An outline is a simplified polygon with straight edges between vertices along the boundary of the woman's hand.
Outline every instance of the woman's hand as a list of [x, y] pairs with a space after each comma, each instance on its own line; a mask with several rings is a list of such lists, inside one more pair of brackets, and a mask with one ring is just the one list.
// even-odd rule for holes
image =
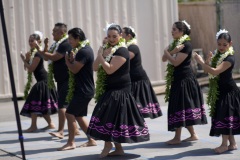
[[181, 51], [184, 47], [184, 45], [182, 44], [177, 46], [169, 53], [172, 55], [177, 53]]
[[101, 45], [98, 50], [98, 56], [103, 56], [104, 50], [103, 52], [103, 47]]
[[44, 52], [47, 52], [48, 48], [49, 40], [50, 39], [46, 38], [44, 40], [44, 46], [45, 44], [44, 48]]
[[29, 52], [28, 51], [25, 55], [25, 61], [29, 62], [31, 57], [31, 53]]
[[103, 50], [103, 52], [102, 56], [104, 57], [108, 56], [111, 52], [112, 48], [111, 46], [110, 48]]
[[193, 52], [194, 59], [198, 62], [197, 63], [201, 64], [205, 63], [202, 57], [195, 52]]
[[20, 56], [23, 62], [25, 62], [25, 57], [21, 52]]
[[213, 54], [210, 50], [209, 53], [207, 55], [205, 63], [209, 65], [212, 59], [213, 55]]

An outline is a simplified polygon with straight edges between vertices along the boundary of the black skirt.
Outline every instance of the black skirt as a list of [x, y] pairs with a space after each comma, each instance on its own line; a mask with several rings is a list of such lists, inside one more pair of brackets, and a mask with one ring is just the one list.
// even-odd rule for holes
[[132, 93], [137, 103], [138, 107], [144, 118], [149, 118], [153, 119], [162, 116], [162, 112], [160, 108], [160, 104], [159, 104], [155, 93], [149, 80], [142, 80], [138, 81], [132, 82]]
[[214, 136], [227, 135], [235, 135], [240, 134], [240, 91], [236, 85], [235, 82], [231, 82], [234, 84], [226, 85], [225, 84], [223, 91], [221, 88], [218, 100], [216, 101], [216, 105], [215, 112], [212, 118], [212, 123], [210, 132], [210, 136]]
[[118, 90], [110, 90], [105, 92], [98, 102], [93, 112], [88, 129], [87, 135], [97, 140], [101, 140], [114, 142], [119, 143], [133, 143], [147, 141], [149, 140], [149, 133], [148, 128], [141, 113], [139, 111], [136, 103], [133, 97], [130, 92], [130, 87], [124, 89]]
[[173, 82], [171, 87], [169, 100], [168, 111], [168, 130], [171, 131], [175, 131], [177, 128], [190, 126], [200, 124], [207, 124], [207, 121], [206, 114], [204, 106], [203, 97], [200, 87], [194, 75], [193, 74], [189, 74], [189, 75], [183, 78], [179, 79], [176, 77]]
[[55, 89], [49, 89], [46, 81], [39, 81], [32, 87], [30, 92], [20, 113], [20, 115], [24, 116], [31, 117], [31, 113], [34, 113], [38, 115], [38, 116], [49, 115], [57, 113], [58, 108], [57, 97], [57, 93]]

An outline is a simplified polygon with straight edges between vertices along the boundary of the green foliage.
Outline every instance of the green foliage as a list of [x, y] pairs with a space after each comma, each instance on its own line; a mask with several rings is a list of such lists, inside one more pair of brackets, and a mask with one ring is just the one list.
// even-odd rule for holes
[[48, 77], [47, 81], [48, 87], [51, 89], [53, 89], [55, 86], [53, 78], [54, 78], [53, 69], [53, 63], [49, 63], [51, 64], [48, 64], [48, 72], [47, 79]]
[[70, 71], [68, 71], [69, 76], [68, 89], [68, 93], [66, 97], [66, 102], [69, 103], [70, 103], [74, 94], [75, 86], [75, 81], [74, 74]]
[[[216, 77], [209, 79], [209, 90], [207, 96], [207, 103], [209, 106], [210, 113], [209, 113], [211, 117], [214, 115], [215, 111], [215, 105], [218, 98], [219, 93], [218, 88], [219, 88], [218, 85], [219, 76], [216, 76]], [[211, 67], [216, 68], [217, 64], [218, 61], [221, 56], [221, 55], [218, 51], [216, 55], [216, 56], [213, 57]]]
[[99, 102], [98, 101], [101, 96], [105, 91], [105, 89], [106, 83], [105, 85], [106, 75], [107, 75], [105, 71], [101, 65], [100, 65], [98, 70], [97, 73], [96, 89], [96, 92], [94, 97], [95, 101], [95, 102]]
[[[165, 102], [168, 102], [169, 101], [169, 97], [170, 93], [171, 85], [174, 79], [173, 75], [174, 71], [174, 66], [172, 64], [168, 64], [167, 67], [166, 71], [167, 73], [165, 79], [166, 85], [165, 96], [164, 100], [165, 98]], [[183, 42], [188, 41], [190, 41], [190, 37], [187, 35], [185, 35], [180, 38], [175, 40], [171, 43], [169, 47], [169, 51], [171, 51], [177, 46], [183, 44]]]
[[27, 80], [28, 80], [25, 86], [24, 93], [24, 99], [26, 99], [28, 97], [29, 91], [31, 87], [32, 79], [32, 73], [28, 72], [28, 75]]
[[173, 65], [169, 64], [167, 64], [167, 71], [166, 69], [167, 74], [165, 78], [166, 83], [166, 87], [165, 96], [164, 98], [166, 103], [167, 101], [168, 103], [169, 99], [171, 85], [174, 79], [173, 77], [174, 67]]
[[[68, 87], [68, 93], [66, 97], [66, 102], [69, 103], [70, 103], [73, 97], [75, 89], [75, 75], [70, 71], [68, 71], [69, 76]], [[77, 47], [72, 49], [72, 50], [74, 54], [74, 56], [76, 55], [79, 50], [87, 45], [90, 45], [89, 39], [88, 41], [87, 39], [83, 41], [80, 41], [78, 46]]]

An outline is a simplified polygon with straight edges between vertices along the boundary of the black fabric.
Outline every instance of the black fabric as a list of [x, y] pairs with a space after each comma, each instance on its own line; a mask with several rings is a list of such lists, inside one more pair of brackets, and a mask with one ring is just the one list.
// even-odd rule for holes
[[112, 55], [115, 56], [120, 56], [125, 58], [126, 60], [126, 62], [116, 71], [113, 74], [107, 75], [106, 84], [106, 89], [114, 89], [112, 88], [118, 89], [123, 88], [127, 86], [131, 85], [130, 74], [129, 76], [130, 66], [130, 62], [129, 53], [127, 49], [123, 47], [121, 47]]
[[47, 78], [47, 72], [44, 67], [43, 63], [43, 59], [41, 55], [37, 52], [34, 57], [35, 59], [35, 57], [40, 58], [40, 61], [34, 72], [34, 76], [37, 81], [39, 81], [46, 80]]
[[76, 55], [75, 58], [75, 60], [83, 64], [85, 64], [84, 65], [76, 75], [75, 73], [76, 90], [80, 92], [80, 94], [84, 95], [86, 97], [92, 98], [94, 95], [95, 89], [94, 85], [93, 72], [93, 68], [94, 54], [92, 49], [90, 46], [86, 46], [86, 47], [80, 49]]
[[234, 56], [232, 55], [230, 55], [224, 59], [223, 62], [229, 62], [231, 63], [231, 67], [229, 68], [225, 71], [219, 75], [219, 84], [220, 88], [223, 87], [225, 87], [224, 84], [229, 82], [230, 81], [234, 81], [232, 77], [232, 71], [234, 67], [235, 61]]
[[53, 62], [53, 67], [54, 77], [56, 82], [61, 82], [61, 83], [65, 81], [68, 81], [68, 68], [65, 62], [65, 56], [66, 52], [69, 52], [70, 53], [72, 49], [71, 45], [69, 44], [68, 40], [66, 40], [62, 42], [58, 47], [56, 51], [58, 53], [63, 55], [63, 58], [62, 58], [58, 60]]
[[140, 50], [138, 46], [136, 45], [130, 45], [128, 48], [129, 51], [133, 53], [134, 53], [134, 57], [130, 60], [130, 74], [131, 80], [132, 82], [142, 80], [147, 80], [148, 78], [148, 77], [145, 71], [142, 66], [142, 63]]
[[132, 91], [132, 95], [133, 95], [136, 101], [138, 107], [140, 111], [144, 118], [149, 118], [153, 119], [162, 116], [162, 113], [159, 102], [158, 101], [155, 93], [153, 89], [149, 80], [139, 80], [141, 81], [132, 82], [132, 86], [131, 87]]
[[148, 128], [144, 119], [138, 108], [135, 100], [131, 93], [131, 82], [129, 72], [130, 67], [129, 56], [129, 51], [125, 48], [120, 48], [113, 54], [126, 58], [126, 62], [114, 73], [108, 76], [106, 83], [108, 87], [104, 94], [100, 98], [97, 104], [94, 109], [90, 122], [87, 133], [88, 136], [98, 140], [110, 141], [118, 143], [133, 143], [147, 141], [149, 140], [149, 133]]
[[180, 78], [184, 78], [189, 74], [187, 73], [192, 72], [191, 63], [192, 50], [192, 46], [190, 42], [188, 41], [187, 41], [182, 44], [184, 44], [184, 48], [180, 51], [181, 53], [186, 54], [188, 55], [184, 61], [179, 65], [174, 68], [174, 77], [178, 78], [182, 79]]
[[95, 108], [92, 115], [88, 129], [87, 134], [91, 137], [97, 140], [101, 140], [114, 142], [119, 143], [132, 143], [148, 141], [149, 139], [149, 132], [145, 122], [142, 116], [137, 107], [135, 100], [132, 96], [130, 92], [130, 88], [129, 87], [119, 90], [110, 90], [104, 93], [104, 94], [100, 99]]
[[38, 52], [34, 56], [40, 58], [40, 62], [34, 71], [34, 75], [37, 81], [37, 83], [33, 85], [25, 102], [21, 111], [20, 110], [20, 115], [24, 116], [31, 117], [31, 113], [34, 113], [38, 115], [38, 116], [42, 116], [48, 114], [53, 114], [57, 113], [58, 105], [58, 101], [57, 99], [58, 95], [56, 91], [56, 89], [49, 89], [47, 85], [47, 73], [45, 69], [44, 70], [43, 59]]
[[216, 102], [215, 112], [212, 118], [212, 123], [210, 132], [210, 136], [219, 136], [223, 134], [224, 135], [235, 135], [240, 134], [240, 91], [236, 84], [232, 78], [232, 70], [234, 66], [235, 61], [234, 56], [230, 55], [223, 60], [231, 63], [231, 67], [226, 70], [219, 75], [219, 94], [218, 99]]
[[131, 80], [132, 86], [131, 84], [132, 93], [137, 103], [139, 109], [144, 118], [148, 118], [148, 117], [152, 119], [162, 116], [162, 112], [160, 108], [160, 105], [158, 101], [156, 96], [149, 79], [145, 71], [142, 66], [141, 57], [140, 51], [138, 46], [136, 45], [130, 45], [127, 49], [136, 55], [130, 60], [130, 74]]
[[77, 61], [85, 65], [80, 69], [78, 73], [75, 74], [75, 88], [73, 97], [68, 107], [66, 112], [73, 115], [77, 117], [82, 116], [80, 117], [85, 116], [87, 115], [88, 105], [91, 99], [94, 95], [94, 90], [95, 90], [94, 86], [93, 73], [93, 69], [92, 67], [94, 59], [93, 49], [89, 46], [85, 46], [79, 50], [75, 57], [75, 61]]
[[184, 48], [179, 52], [183, 53], [188, 54], [187, 58], [178, 66], [174, 68], [173, 81], [171, 85], [169, 100], [168, 109], [168, 131], [175, 131], [177, 128], [190, 126], [200, 124], [207, 124], [206, 111], [205, 112], [203, 97], [202, 92], [194, 74], [193, 73], [191, 67], [190, 67], [192, 51], [191, 43], [188, 41], [184, 43]]
[[79, 92], [75, 92], [72, 100], [69, 104], [69, 106], [67, 108], [66, 113], [74, 115], [76, 117], [80, 117], [87, 116], [88, 107], [89, 101], [90, 103], [91, 98], [87, 98], [83, 96], [85, 95], [80, 94]]
[[67, 108], [68, 104], [66, 101], [66, 97], [68, 93], [68, 81], [64, 81], [66, 82], [59, 83], [61, 82], [57, 83], [58, 101], [58, 107], [59, 109], [63, 108]]

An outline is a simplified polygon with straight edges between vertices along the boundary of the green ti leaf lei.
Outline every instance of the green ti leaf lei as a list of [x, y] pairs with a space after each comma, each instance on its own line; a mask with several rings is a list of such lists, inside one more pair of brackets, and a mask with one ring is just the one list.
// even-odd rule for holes
[[[215, 112], [215, 108], [216, 102], [218, 98], [219, 92], [219, 85], [218, 87], [219, 76], [215, 76], [211, 74], [209, 74], [209, 90], [207, 94], [207, 103], [209, 106], [209, 113], [211, 117], [213, 116]], [[233, 55], [234, 53], [234, 51], [232, 47], [230, 47], [229, 50], [224, 53], [220, 53], [219, 51], [215, 50], [215, 54], [212, 59], [211, 63], [211, 67], [214, 68], [215, 68], [222, 63], [225, 58], [230, 55]]]
[[[98, 103], [98, 101], [104, 92], [105, 92], [106, 88], [106, 82], [107, 74], [103, 68], [101, 64], [99, 64], [99, 67], [97, 73], [96, 88], [96, 92], [94, 98], [96, 103], [97, 101]], [[121, 38], [118, 44], [116, 45], [111, 49], [111, 53], [107, 56], [106, 56], [105, 60], [106, 62], [110, 62], [111, 59], [113, 55], [116, 51], [118, 48], [122, 47], [126, 47], [125, 40], [126, 39]], [[108, 43], [103, 46], [104, 49], [110, 48], [112, 46]]]
[[[48, 68], [47, 83], [49, 88], [51, 89], [55, 88], [54, 80], [53, 67], [53, 62], [51, 61], [49, 61]], [[51, 53], [53, 53], [58, 46], [65, 40], [68, 38], [68, 35], [64, 34], [62, 38], [58, 41], [52, 44], [48, 52]]]
[[[66, 97], [66, 102], [69, 103], [70, 103], [73, 97], [75, 88], [75, 77], [73, 73], [69, 70], [68, 72], [69, 76], [68, 89], [68, 93]], [[89, 40], [85, 40], [80, 42], [79, 43], [78, 47], [77, 47], [73, 49], [74, 55], [75, 56], [79, 50], [87, 45], [91, 45], [90, 44]]]
[[[170, 93], [171, 85], [174, 79], [173, 76], [174, 70], [174, 66], [172, 64], [168, 63], [167, 66], [166, 72], [167, 72], [165, 79], [166, 84], [165, 99], [164, 97], [165, 101], [166, 102], [168, 102], [169, 101], [169, 97]], [[169, 47], [169, 51], [171, 51], [177, 46], [182, 44], [186, 41], [190, 41], [190, 37], [188, 35], [184, 35], [181, 38], [177, 39], [176, 39], [171, 43]]]
[[[32, 72], [28, 72], [27, 80], [28, 80], [25, 86], [24, 93], [24, 99], [26, 99], [28, 97], [29, 91], [31, 87], [32, 81]], [[35, 48], [33, 49], [31, 49], [30, 52], [30, 57], [31, 55], [29, 62], [29, 64], [32, 64], [33, 59], [37, 51], [37, 49]]]

